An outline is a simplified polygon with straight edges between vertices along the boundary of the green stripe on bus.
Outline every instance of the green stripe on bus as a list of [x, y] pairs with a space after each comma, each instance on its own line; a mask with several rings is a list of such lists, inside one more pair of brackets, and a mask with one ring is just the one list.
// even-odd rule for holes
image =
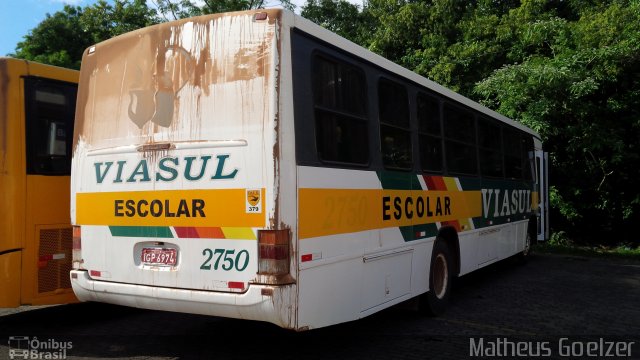
[[434, 223], [431, 223], [427, 224], [422, 224], [414, 225], [413, 228], [413, 233], [415, 234], [415, 238], [419, 239], [433, 237], [437, 236], [438, 232], [438, 228], [436, 224]]
[[155, 227], [151, 226], [147, 227], [141, 226], [109, 226], [110, 231], [112, 236], [117, 237], [139, 237], [162, 238], [173, 238], [173, 235], [171, 231], [170, 227]]
[[404, 190], [421, 189], [421, 187], [416, 175], [417, 174], [389, 171], [377, 171], [376, 173], [383, 189], [388, 190]]

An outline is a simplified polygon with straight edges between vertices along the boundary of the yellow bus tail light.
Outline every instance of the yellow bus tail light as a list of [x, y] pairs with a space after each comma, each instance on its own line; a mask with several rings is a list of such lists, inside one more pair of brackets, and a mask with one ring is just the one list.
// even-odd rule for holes
[[83, 263], [81, 249], [81, 226], [72, 226], [72, 265], [73, 269], [83, 269]]
[[287, 228], [283, 230], [258, 230], [259, 260], [258, 273], [262, 275], [283, 275], [289, 273], [290, 251], [289, 252], [290, 236], [290, 232]]

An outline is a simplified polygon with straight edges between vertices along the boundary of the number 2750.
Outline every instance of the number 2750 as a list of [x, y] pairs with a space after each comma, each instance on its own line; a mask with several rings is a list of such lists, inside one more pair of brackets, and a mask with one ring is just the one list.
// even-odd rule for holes
[[[227, 271], [234, 269], [238, 271], [243, 271], [247, 268], [249, 261], [249, 254], [247, 250], [241, 250], [236, 254], [235, 249], [213, 249], [206, 248], [202, 251], [202, 255], [205, 256], [205, 260], [199, 268], [203, 270], [212, 270], [212, 262], [213, 260], [213, 270], [217, 270], [221, 267], [222, 270]], [[220, 266], [220, 264], [222, 260], [222, 265]]]

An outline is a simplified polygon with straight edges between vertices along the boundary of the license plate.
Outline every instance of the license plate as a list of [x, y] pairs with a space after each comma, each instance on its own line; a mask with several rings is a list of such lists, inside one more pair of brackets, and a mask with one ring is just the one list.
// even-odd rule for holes
[[177, 253], [176, 249], [168, 248], [143, 248], [141, 255], [141, 260], [144, 264], [153, 265], [162, 265], [171, 266], [176, 265], [177, 261]]

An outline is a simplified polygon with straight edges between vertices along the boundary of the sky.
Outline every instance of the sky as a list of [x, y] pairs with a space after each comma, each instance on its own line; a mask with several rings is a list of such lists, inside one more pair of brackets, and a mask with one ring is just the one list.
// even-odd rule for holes
[[62, 9], [65, 3], [82, 6], [96, 2], [98, 0], [0, 0], [0, 56], [5, 56], [9, 53], [13, 53], [18, 42], [23, 40], [23, 36], [27, 34], [29, 30], [37, 26], [45, 17], [47, 13], [52, 14]]
[[[97, 2], [99, 0], [0, 0], [0, 56], [4, 56], [15, 51], [17, 43], [23, 40], [23, 36], [45, 19], [47, 13], [52, 14], [63, 9], [64, 4], [76, 5], [83, 7]], [[295, 4], [300, 5], [304, 4], [305, 0], [294, 0]]]

